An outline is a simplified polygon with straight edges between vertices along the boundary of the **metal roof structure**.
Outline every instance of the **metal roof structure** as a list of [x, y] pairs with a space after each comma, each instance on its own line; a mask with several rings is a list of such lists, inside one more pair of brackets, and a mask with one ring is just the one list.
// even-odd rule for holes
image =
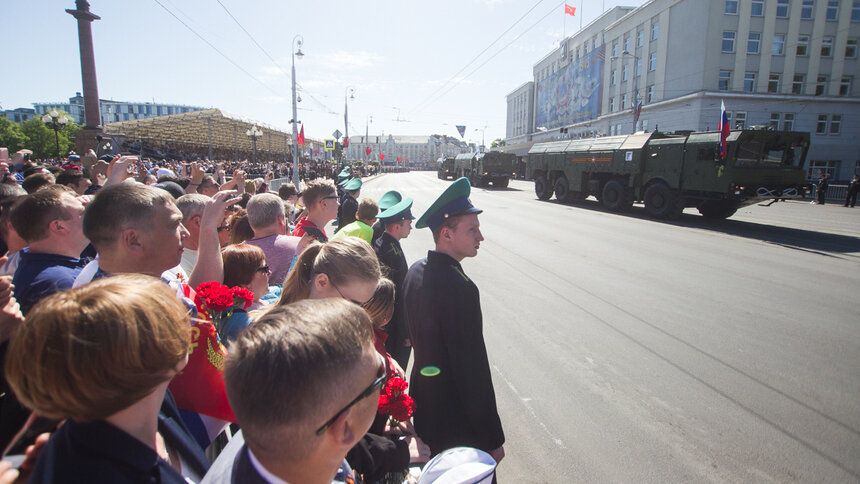
[[[251, 137], [246, 135], [246, 131], [253, 126], [257, 126], [263, 133], [257, 140], [257, 150], [281, 155], [290, 152], [292, 135], [272, 126], [249, 119], [227, 114], [218, 109], [207, 109], [198, 111], [135, 120], [107, 123], [103, 126], [104, 133], [111, 136], [124, 136], [130, 140], [139, 139], [156, 143], [181, 143], [216, 148], [225, 148], [251, 152], [253, 143]], [[306, 138], [306, 143], [303, 149], [318, 147], [323, 143]]]

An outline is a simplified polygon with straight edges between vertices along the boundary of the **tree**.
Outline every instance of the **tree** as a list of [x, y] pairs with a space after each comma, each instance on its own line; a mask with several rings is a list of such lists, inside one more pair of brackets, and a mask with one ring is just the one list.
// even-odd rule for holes
[[11, 121], [4, 117], [0, 117], [0, 147], [5, 147], [9, 149], [10, 154], [27, 147], [28, 139], [22, 130], [20, 125]]
[[60, 156], [67, 156], [69, 152], [74, 149], [74, 143], [72, 140], [77, 132], [81, 129], [81, 126], [70, 121], [55, 135], [52, 129], [47, 126], [40, 118], [33, 118], [22, 123], [21, 129], [27, 139], [27, 148], [33, 151], [33, 158], [40, 159], [45, 159], [57, 157], [57, 144], [59, 144], [59, 150]]
[[493, 149], [505, 146], [505, 140], [501, 138], [497, 138], [496, 140], [492, 141], [491, 145], [491, 149]]

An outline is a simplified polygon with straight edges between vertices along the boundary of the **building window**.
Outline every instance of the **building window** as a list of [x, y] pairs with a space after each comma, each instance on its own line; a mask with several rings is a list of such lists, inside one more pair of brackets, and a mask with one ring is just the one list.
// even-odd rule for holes
[[779, 128], [780, 114], [775, 112], [770, 115], [769, 129], [774, 130], [779, 130]]
[[651, 85], [646, 87], [646, 95], [647, 103], [652, 103], [654, 100], [654, 87], [655, 86]]
[[651, 41], [656, 40], [658, 39], [659, 31], [659, 22], [655, 21], [652, 25], [651, 32]]
[[764, 16], [764, 0], [751, 0], [751, 16]]
[[761, 33], [750, 32], [748, 37], [747, 54], [760, 54]]
[[814, 0], [802, 0], [801, 15], [801, 19], [813, 19]]
[[656, 70], [657, 62], [657, 54], [656, 52], [652, 52], [649, 56], [649, 71], [654, 71]]
[[644, 30], [637, 30], [636, 39], [637, 37], [637, 47], [642, 47], [644, 44]]
[[641, 76], [642, 68], [642, 59], [638, 58], [635, 61], [635, 76]]
[[832, 114], [830, 120], [830, 124], [829, 135], [839, 135], [841, 127], [841, 115]]
[[829, 21], [833, 21], [837, 20], [838, 16], [838, 12], [839, 2], [838, 0], [829, 0], [827, 4], [826, 13], [825, 19]]
[[616, 83], [616, 70], [612, 69], [610, 75], [610, 85], [615, 85]]
[[818, 180], [822, 173], [823, 174], [832, 179], [837, 171], [838, 161], [810, 160], [808, 167], [807, 180]]
[[780, 56], [784, 55], [785, 41], [785, 34], [775, 34], [773, 39], [772, 48], [772, 55]]
[[[745, 125], [746, 117], [746, 112], [735, 111], [729, 119], [733, 119], [733, 124], [736, 129], [744, 129]], [[730, 124], [732, 124], [731, 122], [730, 120]]]
[[821, 57], [832, 57], [833, 51], [833, 37], [822, 37], [821, 50]]
[[612, 57], [619, 57], [618, 44], [617, 42], [613, 42], [612, 45]]
[[789, 14], [790, 0], [777, 0], [776, 17], [779, 18], [787, 18]]
[[722, 52], [727, 53], [733, 53], [735, 50], [735, 40], [736, 32], [732, 31], [724, 31], [722, 37]]
[[783, 113], [783, 118], [782, 129], [786, 131], [792, 131], [793, 129], [794, 117], [796, 116], [792, 113]]
[[720, 70], [719, 74], [718, 87], [719, 91], [728, 91], [730, 87], [731, 75], [731, 70]]
[[769, 74], [768, 82], [768, 86], [767, 93], [779, 93], [780, 74]]
[[588, 43], [587, 42], [583, 44], [583, 55], [586, 55], [589, 51], [588, 47]]
[[857, 56], [858, 39], [854, 38], [846, 39], [845, 58], [856, 58]]
[[627, 102], [627, 95], [625, 94], [621, 96], [620, 106], [620, 110], [622, 110], [622, 111], [626, 109]]
[[755, 80], [756, 74], [753, 72], [746, 72], [744, 78], [744, 91], [749, 92], [755, 92]]
[[827, 77], [826, 75], [821, 75], [817, 77], [817, 82], [815, 88], [815, 94], [816, 96], [825, 94], [826, 91]]
[[630, 41], [629, 36], [625, 35], [623, 39], [623, 52], [630, 52]]
[[592, 40], [592, 48], [593, 50], [597, 48], [598, 42], [596, 37], [595, 36]]
[[816, 134], [826, 134], [827, 130], [827, 126], [828, 116], [826, 115], [818, 115], [816, 126]]
[[851, 21], [854, 22], [860, 22], [860, 1], [853, 1], [851, 13]]
[[628, 79], [628, 64], [627, 66], [626, 64], [622, 66], [622, 76], [621, 80], [622, 82], [626, 82]]
[[615, 99], [614, 97], [610, 97], [609, 100], [609, 112], [614, 112], [615, 110]]
[[726, 0], [725, 5], [725, 13], [727, 14], [734, 15], [738, 14], [738, 0]]
[[797, 56], [808, 56], [808, 48], [810, 36], [806, 35], [800, 35], [797, 40], [796, 53]]
[[839, 91], [839, 95], [847, 96], [851, 94], [852, 77], [846, 76], [841, 79]]
[[792, 85], [792, 94], [802, 94], [803, 92], [804, 79], [804, 75], [798, 75], [794, 75]]

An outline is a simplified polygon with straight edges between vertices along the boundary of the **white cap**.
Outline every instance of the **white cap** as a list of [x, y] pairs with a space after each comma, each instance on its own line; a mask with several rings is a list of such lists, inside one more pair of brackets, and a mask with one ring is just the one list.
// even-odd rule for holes
[[497, 463], [488, 453], [478, 449], [467, 447], [456, 447], [444, 451], [436, 456], [424, 467], [418, 484], [491, 484]]
[[165, 168], [158, 168], [156, 171], [156, 177], [167, 176], [176, 176], [174, 172], [172, 170]]

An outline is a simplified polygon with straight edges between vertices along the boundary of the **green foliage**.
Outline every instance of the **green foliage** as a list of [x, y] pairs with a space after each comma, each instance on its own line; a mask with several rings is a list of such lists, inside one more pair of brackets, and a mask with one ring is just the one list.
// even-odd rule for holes
[[9, 151], [10, 156], [20, 149], [26, 148], [27, 142], [27, 138], [23, 132], [20, 125], [11, 121], [4, 117], [0, 117], [0, 147], [7, 147]]
[[497, 138], [497, 139], [492, 141], [491, 145], [491, 149], [499, 148], [500, 147], [505, 146], [505, 140], [501, 138]]
[[67, 156], [70, 151], [74, 149], [74, 143], [73, 139], [75, 135], [82, 127], [70, 121], [55, 135], [54, 131], [38, 118], [33, 118], [21, 124], [21, 130], [26, 138], [26, 145], [25, 147], [33, 151], [32, 157], [36, 159], [42, 159], [53, 158], [57, 156], [57, 146], [59, 143], [59, 152], [61, 157]]

